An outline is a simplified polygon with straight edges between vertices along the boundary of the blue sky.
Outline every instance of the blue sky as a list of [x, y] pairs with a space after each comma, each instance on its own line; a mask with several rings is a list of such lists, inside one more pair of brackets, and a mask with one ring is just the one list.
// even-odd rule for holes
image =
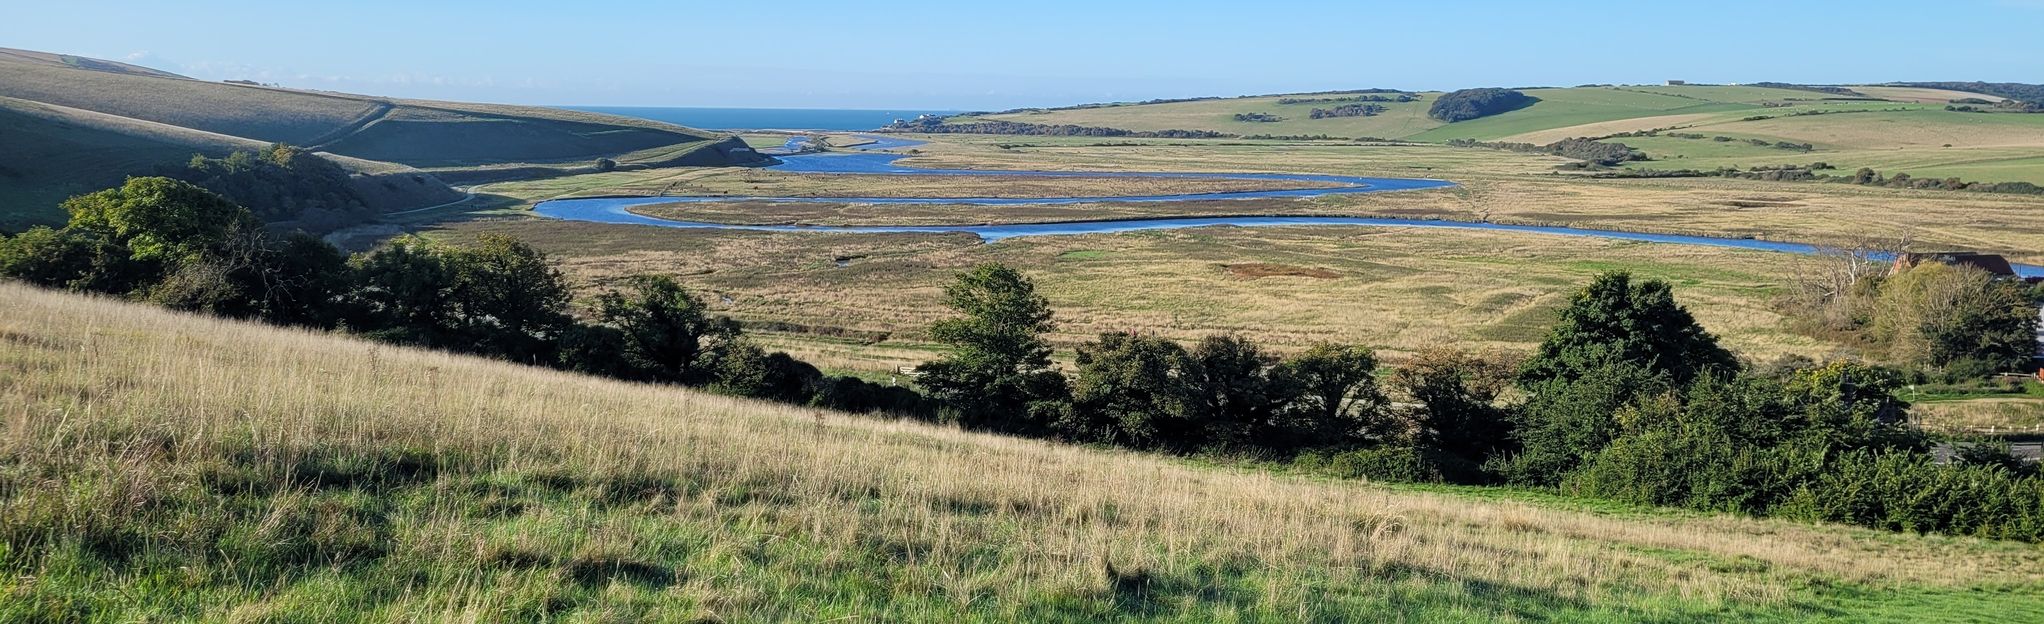
[[123, 60], [208, 79], [252, 79], [292, 86], [382, 95], [533, 104], [582, 105], [981, 109], [1117, 100], [1375, 87], [1418, 89], [1662, 81], [1847, 83], [1904, 80], [2044, 81], [2044, 0], [1845, 1], [1359, 2], [1070, 1], [974, 2], [725, 1], [584, 3], [502, 1], [494, 2], [101, 2], [11, 2], [0, 28], [0, 45]]

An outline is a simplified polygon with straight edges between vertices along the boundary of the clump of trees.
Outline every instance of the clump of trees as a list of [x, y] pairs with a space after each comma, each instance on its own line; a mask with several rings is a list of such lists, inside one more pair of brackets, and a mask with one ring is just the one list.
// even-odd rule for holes
[[932, 336], [954, 348], [951, 356], [919, 366], [919, 382], [947, 420], [979, 428], [1141, 448], [1184, 452], [1217, 448], [1262, 454], [1288, 454], [1299, 449], [1353, 444], [1379, 436], [1386, 403], [1378, 387], [1374, 353], [1355, 345], [1322, 345], [1289, 358], [1281, 358], [1238, 336], [1211, 336], [1188, 348], [1170, 340], [1126, 332], [1110, 332], [1078, 347], [1074, 375], [1069, 378], [1051, 366], [1049, 344], [1040, 336], [1054, 328], [1051, 310], [1029, 280], [1008, 267], [984, 264], [961, 275], [946, 291], [947, 304], [961, 315], [933, 326]]
[[1484, 117], [1520, 109], [1533, 105], [1538, 99], [1516, 90], [1500, 88], [1480, 88], [1459, 90], [1442, 95], [1431, 105], [1428, 115], [1432, 118], [1451, 123]]
[[1827, 182], [1922, 190], [1942, 190], [2005, 194], [2044, 195], [2044, 187], [2030, 182], [1970, 182], [1956, 177], [1936, 178], [1917, 178], [1903, 171], [1888, 177], [1871, 168], [1861, 168], [1850, 174], [1833, 175], [1819, 172], [1837, 169], [1828, 163], [1819, 162], [1808, 165], [1762, 165], [1749, 168], [1725, 167], [1705, 170], [1693, 169], [1633, 169], [1600, 173], [1596, 177], [1619, 178], [1723, 177], [1775, 181], [1802, 181]]
[[2038, 307], [2030, 288], [2018, 280], [1998, 279], [1979, 268], [1925, 259], [1891, 275], [1870, 251], [1842, 250], [1818, 260], [1822, 264], [1798, 277], [1796, 293], [1785, 303], [1810, 331], [1853, 336], [1866, 345], [1867, 352], [1885, 362], [1947, 378], [1970, 378], [2011, 370], [2027, 370], [2036, 349]]
[[1648, 155], [1623, 143], [1609, 142], [1585, 138], [1569, 138], [1545, 145], [1510, 142], [1483, 142], [1470, 139], [1455, 139], [1448, 142], [1450, 146], [1494, 149], [1561, 156], [1604, 167], [1614, 166], [1625, 162], [1649, 160]]
[[1349, 117], [1361, 116], [1365, 117], [1378, 115], [1388, 110], [1385, 106], [1378, 104], [1348, 104], [1329, 108], [1315, 108], [1310, 111], [1310, 118], [1315, 119]]
[[1273, 114], [1257, 112], [1239, 113], [1233, 115], [1233, 119], [1238, 122], [1279, 122], [1285, 118]]
[[116, 188], [73, 198], [63, 204], [71, 218], [64, 228], [38, 227], [0, 241], [0, 276], [48, 287], [105, 294], [187, 310], [296, 326], [346, 330], [381, 341], [462, 352], [633, 380], [705, 386], [736, 394], [853, 410], [927, 411], [923, 399], [905, 388], [882, 387], [849, 377], [832, 377], [781, 353], [770, 354], [746, 339], [736, 322], [710, 314], [702, 302], [670, 279], [656, 276], [629, 279], [625, 288], [599, 295], [593, 307], [578, 316], [569, 285], [545, 254], [513, 238], [487, 235], [469, 244], [448, 244], [415, 237], [401, 238], [374, 251], [350, 257], [320, 239], [300, 233], [280, 235], [266, 229], [251, 211], [211, 191], [168, 177], [138, 177]]
[[1391, 103], [1403, 103], [1415, 101], [1420, 98], [1415, 94], [1399, 92], [1392, 95], [1362, 95], [1342, 97], [1289, 97], [1279, 98], [1276, 103], [1282, 105], [1317, 103], [1362, 102]]

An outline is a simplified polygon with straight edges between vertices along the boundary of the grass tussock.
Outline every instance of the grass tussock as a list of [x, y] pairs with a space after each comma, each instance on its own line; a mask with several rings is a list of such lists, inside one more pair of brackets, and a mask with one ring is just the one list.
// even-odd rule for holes
[[409, 620], [961, 621], [1142, 619], [1172, 621], [1506, 620], [1661, 621], [1988, 615], [2035, 608], [2044, 553], [2031, 546], [1711, 516], [1587, 508], [1577, 503], [1404, 490], [1228, 469], [732, 399], [178, 314], [0, 284], [0, 573], [0, 621], [119, 621], [192, 618], [255, 621]]

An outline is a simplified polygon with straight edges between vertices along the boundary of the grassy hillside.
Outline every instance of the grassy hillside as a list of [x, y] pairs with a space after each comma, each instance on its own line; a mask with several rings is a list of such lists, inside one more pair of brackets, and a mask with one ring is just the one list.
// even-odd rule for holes
[[[1740, 86], [1650, 85], [1524, 89], [1540, 102], [1520, 110], [1449, 124], [1425, 117], [1434, 93], [1412, 103], [1387, 103], [1388, 110], [1378, 116], [1310, 119], [1309, 110], [1333, 103], [1276, 104], [1280, 96], [1030, 111], [992, 115], [983, 118], [1044, 124], [1071, 124], [1141, 130], [1208, 130], [1239, 135], [1370, 137], [1430, 142], [1466, 139], [1544, 144], [1572, 137], [1598, 137], [1627, 132], [1676, 128], [1683, 132], [1727, 137], [1735, 141], [1634, 138], [1616, 139], [1644, 150], [1656, 160], [1629, 164], [1635, 168], [1709, 168], [1825, 162], [1843, 168], [1874, 167], [1886, 173], [1906, 171], [1917, 177], [1961, 177], [1975, 181], [2043, 181], [2044, 115], [1945, 112], [1945, 103], [1962, 98], [2001, 99], [1976, 93], [1908, 87], [1854, 87], [1863, 96], [1846, 96], [1794, 89]], [[1749, 144], [1748, 140], [1812, 144], [1816, 149], [1807, 153]], [[1284, 118], [1278, 122], [1236, 121], [1235, 114], [1268, 113]], [[1290, 98], [1336, 97], [1303, 95]]]
[[[196, 154], [218, 157], [236, 150], [256, 150], [266, 145], [260, 141], [72, 108], [0, 97], [0, 133], [8, 137], [7, 149], [0, 151], [0, 231], [13, 231], [39, 224], [60, 224], [66, 218], [57, 204], [71, 196], [119, 185], [127, 176], [151, 174], [161, 167], [180, 166]], [[423, 172], [401, 165], [323, 154], [354, 174], [357, 190], [370, 207], [391, 210], [432, 205], [460, 199], [461, 194]]]
[[2044, 552], [2034, 546], [1608, 507], [1523, 495], [1416, 491], [1227, 469], [731, 399], [165, 312], [0, 284], [0, 473], [0, 620], [242, 619], [272, 621], [390, 620], [997, 621], [1349, 621], [1385, 618], [1436, 621], [1706, 621], [1710, 620], [1957, 621], [2037, 609]]
[[383, 99], [365, 96], [202, 81], [162, 74], [99, 70], [99, 66], [57, 62], [29, 53], [0, 54], [0, 96], [24, 99], [269, 142], [286, 142], [350, 156], [421, 166], [554, 161], [612, 156], [646, 149], [724, 140], [722, 135], [663, 123], [613, 116], [544, 108]]
[[56, 203], [69, 196], [115, 185], [129, 175], [148, 175], [161, 166], [182, 164], [195, 153], [217, 156], [278, 141], [308, 147], [358, 173], [358, 189], [372, 205], [389, 210], [418, 208], [460, 199], [461, 195], [415, 167], [427, 168], [447, 180], [499, 179], [589, 168], [600, 157], [639, 166], [756, 164], [762, 158], [734, 137], [646, 120], [550, 108], [391, 99], [194, 80], [147, 68], [80, 57], [0, 48], [0, 129], [7, 131], [7, 149], [0, 152], [0, 232], [63, 219]]

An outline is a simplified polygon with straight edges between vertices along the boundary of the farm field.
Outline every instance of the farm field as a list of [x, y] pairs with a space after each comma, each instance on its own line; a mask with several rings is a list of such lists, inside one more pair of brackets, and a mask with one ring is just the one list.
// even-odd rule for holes
[[[1655, 161], [1628, 164], [1634, 168], [1701, 168], [1826, 162], [1848, 170], [1871, 166], [1885, 173], [1906, 172], [1918, 177], [1961, 177], [1971, 181], [2026, 181], [2044, 183], [2044, 165], [2035, 158], [2044, 141], [2044, 115], [1950, 112], [1943, 109], [1948, 101], [1967, 98], [2000, 100], [1983, 94], [1907, 87], [1853, 87], [1861, 96], [1845, 97], [1813, 91], [1770, 87], [1637, 85], [1523, 89], [1541, 101], [1522, 109], [1449, 125], [1425, 116], [1436, 93], [1422, 93], [1418, 102], [1381, 104], [1388, 109], [1377, 116], [1309, 119], [1306, 112], [1332, 103], [1275, 104], [1280, 98], [1335, 98], [1341, 95], [1270, 96], [1026, 111], [953, 119], [954, 124], [984, 119], [1047, 124], [1070, 124], [1144, 131], [1175, 129], [1216, 131], [1240, 136], [1267, 135], [1361, 137], [1435, 143], [1458, 139], [1546, 144], [1572, 137], [1602, 137], [1620, 133], [1665, 130], [1737, 137], [1737, 144], [1716, 144], [1708, 140], [1613, 138], [1647, 151]], [[1746, 139], [1813, 144], [1815, 151], [1764, 153], [1771, 148], [1744, 150]], [[1267, 113], [1284, 118], [1278, 122], [1236, 122], [1234, 114]], [[1633, 141], [1651, 142], [1653, 150]]]
[[1221, 612], [1241, 621], [1338, 620], [1386, 616], [1425, 621], [1906, 621], [1987, 617], [2037, 608], [2039, 552], [2031, 545], [1611, 506], [1514, 491], [1393, 487], [1221, 467], [740, 400], [186, 315], [121, 303], [0, 284], [0, 368], [37, 372], [0, 384], [0, 478], [33, 487], [0, 488], [9, 544], [0, 566], [36, 573], [6, 575], [0, 616], [27, 620], [77, 609], [139, 619], [217, 618], [314, 613], [341, 619], [507, 619], [544, 611], [558, 616], [802, 621], [851, 617], [962, 621], [1132, 619], [1193, 622]]

